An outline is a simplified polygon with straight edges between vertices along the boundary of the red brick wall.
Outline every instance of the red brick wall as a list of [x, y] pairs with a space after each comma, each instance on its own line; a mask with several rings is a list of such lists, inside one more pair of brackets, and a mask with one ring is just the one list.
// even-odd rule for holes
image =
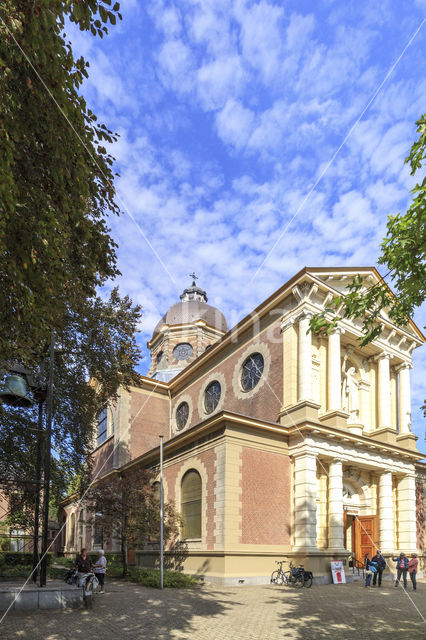
[[[214, 532], [216, 511], [214, 506], [215, 498], [215, 478], [216, 450], [210, 449], [194, 456], [194, 468], [198, 471], [197, 463], [201, 462], [206, 470], [208, 480], [206, 486], [202, 473], [203, 517], [206, 517], [206, 541], [207, 549], [211, 550], [214, 548], [215, 538]], [[175, 502], [176, 509], [180, 512], [180, 504], [176, 503], [177, 497], [175, 492], [176, 480], [181, 471], [184, 464], [186, 465], [186, 461], [176, 463], [166, 467], [163, 474], [167, 484], [167, 495], [165, 495], [165, 500]]]
[[[206, 378], [216, 371], [224, 375], [226, 384], [226, 394], [223, 409], [249, 416], [274, 422], [278, 420], [279, 412], [282, 406], [282, 383], [283, 361], [283, 350], [279, 323], [277, 322], [270, 327], [262, 336], [260, 342], [268, 346], [271, 356], [271, 363], [267, 381], [250, 397], [241, 399], [235, 396], [232, 383], [235, 368], [244, 350], [238, 350], [225, 360], [212, 361], [200, 376], [174, 396], [172, 402], [173, 412], [178, 405], [180, 396], [184, 394], [191, 396], [193, 407], [191, 426], [205, 419], [206, 415], [200, 416], [198, 410], [198, 400], [204, 386]], [[246, 342], [243, 348], [245, 350], [249, 344], [253, 342], [253, 352], [256, 352], [256, 345], [259, 341], [258, 336]], [[228, 351], [221, 357], [228, 356]]]
[[99, 476], [99, 477], [105, 474], [113, 468], [113, 458], [114, 438], [112, 437], [95, 450], [92, 457], [93, 461], [93, 473], [92, 477], [93, 479]]
[[133, 390], [131, 394], [130, 415], [130, 434], [129, 445], [130, 459], [134, 459], [153, 448], [159, 446], [159, 435], [164, 435], [167, 439], [169, 436], [169, 400], [167, 395], [163, 396], [144, 394]]
[[8, 505], [8, 501], [2, 492], [0, 492], [0, 521], [1, 521], [6, 518], [9, 510]]
[[240, 540], [241, 544], [252, 544], [285, 545], [290, 544], [290, 460], [287, 456], [245, 447], [242, 450], [242, 494], [241, 498], [242, 506], [242, 531]]

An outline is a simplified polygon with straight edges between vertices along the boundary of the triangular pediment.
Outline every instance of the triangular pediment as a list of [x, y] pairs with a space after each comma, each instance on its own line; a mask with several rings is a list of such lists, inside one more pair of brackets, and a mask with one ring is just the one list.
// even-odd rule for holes
[[[348, 292], [347, 287], [351, 282], [355, 276], [360, 276], [366, 288], [369, 288], [384, 281], [380, 274], [375, 267], [355, 267], [337, 268], [315, 267], [306, 269], [307, 273], [322, 281], [326, 285], [340, 294], [345, 294]], [[410, 321], [403, 329], [415, 337], [423, 339], [423, 335], [414, 322]], [[385, 309], [381, 311], [381, 316], [386, 320], [391, 321], [388, 314]], [[391, 291], [390, 287], [385, 282], [389, 289]]]
[[354, 277], [360, 275], [366, 287], [370, 287], [381, 281], [380, 275], [375, 268], [365, 268], [308, 268], [307, 272], [313, 275], [317, 278], [322, 281], [335, 290], [342, 294], [347, 293], [347, 287]]

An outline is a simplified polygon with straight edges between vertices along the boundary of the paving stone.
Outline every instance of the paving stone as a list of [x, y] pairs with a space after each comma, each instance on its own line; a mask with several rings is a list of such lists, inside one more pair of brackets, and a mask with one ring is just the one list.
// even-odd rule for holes
[[28, 611], [11, 610], [0, 626], [0, 639], [61, 640], [83, 637], [100, 637], [104, 640], [185, 640], [189, 638], [196, 640], [331, 640], [358, 640], [421, 639], [426, 638], [426, 582], [420, 581], [417, 592], [396, 589], [389, 583], [379, 588], [366, 589], [361, 582], [343, 585], [315, 585], [309, 590], [270, 585], [264, 586], [220, 587], [209, 585], [198, 588], [159, 591], [120, 581], [109, 581], [105, 595], [94, 597], [93, 609], [59, 609]]

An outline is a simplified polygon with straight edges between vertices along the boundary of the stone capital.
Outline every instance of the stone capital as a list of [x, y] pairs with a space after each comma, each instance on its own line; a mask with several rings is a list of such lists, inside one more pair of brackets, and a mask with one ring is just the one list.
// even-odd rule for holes
[[409, 362], [406, 361], [396, 366], [395, 367], [395, 371], [398, 372], [405, 369], [409, 369], [408, 370], [413, 368], [413, 365]]
[[345, 333], [345, 329], [342, 327], [338, 325], [332, 329], [328, 335], [330, 336], [331, 335], [338, 334], [342, 335]]
[[286, 319], [281, 321], [281, 327], [280, 325], [281, 332], [283, 332], [290, 327], [294, 326], [294, 325], [296, 321], [296, 317], [294, 316], [290, 318], [286, 318]]
[[296, 320], [300, 322], [301, 320], [306, 319], [310, 320], [313, 316], [314, 315], [312, 311], [308, 310], [304, 310], [297, 316]]
[[380, 353], [373, 356], [373, 360], [376, 361], [383, 359], [388, 359], [389, 361], [393, 357], [391, 353], [384, 351]]

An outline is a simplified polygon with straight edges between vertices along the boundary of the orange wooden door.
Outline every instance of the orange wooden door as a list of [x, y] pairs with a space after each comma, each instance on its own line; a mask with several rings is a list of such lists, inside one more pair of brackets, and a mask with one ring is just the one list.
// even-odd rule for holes
[[355, 519], [355, 542], [356, 556], [357, 560], [363, 562], [366, 553], [370, 553], [372, 557], [378, 547], [378, 516], [357, 516]]

